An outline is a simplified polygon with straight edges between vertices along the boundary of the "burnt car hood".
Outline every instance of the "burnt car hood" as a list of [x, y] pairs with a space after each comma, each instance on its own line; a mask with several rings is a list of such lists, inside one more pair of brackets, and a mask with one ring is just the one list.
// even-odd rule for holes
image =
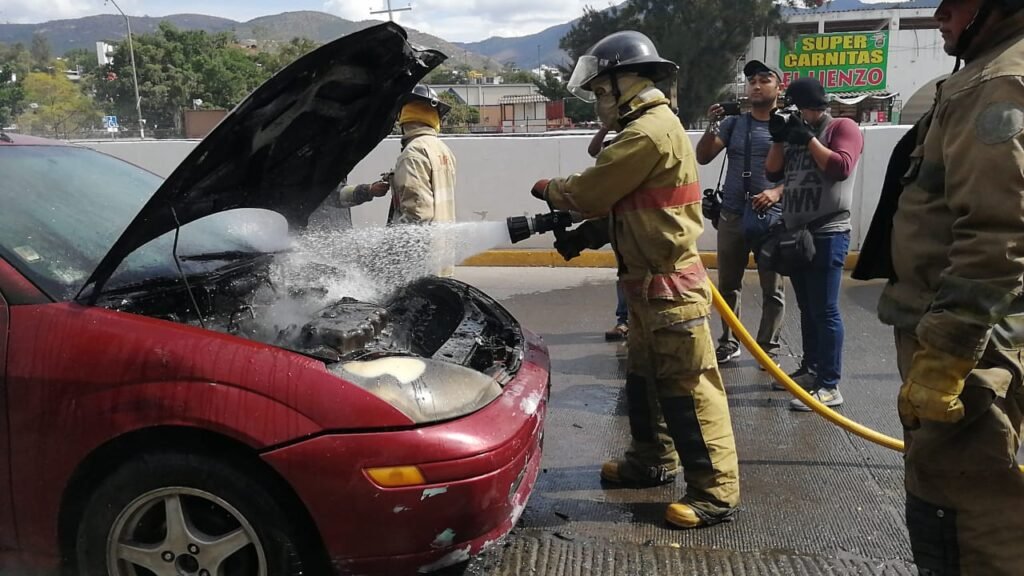
[[126, 257], [141, 246], [175, 228], [216, 213], [239, 208], [263, 208], [283, 214], [292, 228], [303, 228], [311, 214], [361, 160], [391, 132], [397, 115], [399, 98], [410, 91], [421, 78], [447, 58], [438, 51], [416, 49], [408, 43], [404, 28], [387, 22], [343, 37], [304, 55], [255, 90], [218, 125], [171, 174], [120, 236], [84, 285], [78, 297], [95, 303], [105, 284]]

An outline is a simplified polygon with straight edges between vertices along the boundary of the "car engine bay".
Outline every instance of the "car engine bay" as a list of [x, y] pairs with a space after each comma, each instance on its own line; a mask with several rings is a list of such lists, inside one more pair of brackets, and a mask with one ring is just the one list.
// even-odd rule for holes
[[326, 288], [312, 281], [301, 287], [275, 277], [267, 256], [252, 262], [224, 267], [186, 285], [180, 278], [129, 291], [119, 290], [99, 300], [106, 308], [192, 325], [292, 350], [329, 363], [370, 360], [395, 355], [411, 355], [460, 365], [488, 374], [502, 381], [514, 375], [523, 357], [523, 337], [517, 321], [495, 301], [475, 288], [456, 280], [431, 276], [422, 277], [396, 289], [379, 303], [347, 297], [331, 299]]

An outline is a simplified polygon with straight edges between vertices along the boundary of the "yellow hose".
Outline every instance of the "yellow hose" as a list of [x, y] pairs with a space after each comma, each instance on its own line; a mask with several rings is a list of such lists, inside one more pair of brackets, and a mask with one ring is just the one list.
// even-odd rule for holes
[[839, 414], [823, 404], [794, 382], [763, 350], [746, 329], [725, 301], [713, 283], [709, 282], [712, 290], [714, 305], [743, 345], [767, 371], [793, 395], [820, 415], [843, 429], [874, 443], [900, 452], [904, 451], [904, 442], [872, 430]]
[[[794, 382], [764, 351], [746, 329], [739, 319], [727, 304], [713, 283], [709, 281], [712, 291], [714, 305], [743, 345], [768, 372], [792, 394], [818, 414], [838, 426], [873, 443], [900, 452], [904, 452], [904, 442], [873, 430], [843, 416], [823, 404]], [[1024, 473], [1024, 463], [1018, 467]]]

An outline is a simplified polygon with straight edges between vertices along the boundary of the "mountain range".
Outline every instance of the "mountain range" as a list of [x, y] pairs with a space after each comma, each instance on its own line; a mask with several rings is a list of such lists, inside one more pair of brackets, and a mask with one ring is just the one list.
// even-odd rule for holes
[[[254, 39], [258, 42], [285, 42], [295, 37], [305, 37], [320, 43], [324, 43], [346, 34], [380, 23], [374, 20], [354, 22], [321, 12], [298, 11], [257, 18], [246, 22], [195, 14], [180, 14], [161, 17], [132, 17], [133, 33], [153, 32], [161, 21], [167, 21], [182, 29], [197, 29], [212, 32], [233, 31], [239, 40]], [[519, 37], [492, 37], [479, 42], [454, 43], [408, 28], [410, 40], [417, 44], [439, 50], [449, 56], [453, 62], [468, 65], [475, 69], [502, 69], [509, 63], [524, 69], [533, 69], [539, 64], [569, 66], [570, 62], [567, 54], [559, 48], [559, 42], [577, 20], [546, 28], [537, 33]], [[30, 43], [33, 34], [37, 32], [46, 35], [56, 55], [73, 48], [93, 49], [96, 41], [122, 39], [125, 35], [123, 18], [113, 15], [99, 15], [75, 19], [51, 21], [37, 24], [0, 24], [0, 43]], [[870, 4], [855, 0], [832, 0], [816, 11], [835, 12], [879, 9], [895, 7], [910, 8], [935, 8], [940, 0], [917, 0], [879, 4]], [[805, 9], [783, 8], [788, 13], [810, 11]]]
[[[254, 39], [258, 42], [286, 42], [296, 37], [307, 38], [319, 43], [325, 43], [344, 35], [381, 23], [376, 20], [354, 22], [321, 12], [311, 11], [297, 11], [262, 17], [245, 22], [198, 14], [178, 14], [159, 17], [130, 17], [133, 35], [155, 32], [160, 22], [167, 21], [180, 29], [201, 30], [211, 33], [230, 31], [240, 40]], [[34, 24], [0, 24], [0, 43], [9, 44], [20, 43], [30, 45], [33, 35], [39, 33], [46, 37], [55, 55], [61, 55], [72, 49], [79, 48], [94, 50], [96, 41], [118, 41], [126, 37], [125, 20], [118, 15], [97, 15], [73, 19], [57, 20]], [[407, 28], [412, 43], [440, 51], [459, 63], [466, 63], [475, 69], [501, 69], [501, 63], [431, 35]]]

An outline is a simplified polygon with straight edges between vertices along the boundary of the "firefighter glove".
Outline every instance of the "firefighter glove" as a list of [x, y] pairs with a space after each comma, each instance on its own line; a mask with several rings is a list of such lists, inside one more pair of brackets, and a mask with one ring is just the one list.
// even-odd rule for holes
[[556, 231], [556, 239], [554, 246], [561, 256], [567, 261], [579, 256], [584, 249], [599, 249], [610, 241], [606, 220], [592, 220], [583, 223], [575, 229], [564, 231]]
[[814, 136], [811, 129], [802, 119], [795, 115], [792, 115], [787, 122], [787, 143], [799, 146], [806, 146]]
[[531, 193], [536, 199], [547, 201], [547, 187], [549, 183], [549, 179], [541, 179], [536, 182], [531, 189]]
[[374, 197], [383, 197], [389, 192], [390, 188], [390, 182], [387, 180], [380, 180], [382, 181], [375, 182], [369, 186], [369, 193]]
[[974, 360], [954, 356], [930, 348], [926, 346], [914, 354], [910, 369], [900, 390], [898, 398], [898, 412], [904, 427], [911, 430], [919, 427], [922, 420], [944, 423], [954, 423], [964, 418], [964, 406], [959, 397], [964, 387], [966, 378], [977, 364]]

